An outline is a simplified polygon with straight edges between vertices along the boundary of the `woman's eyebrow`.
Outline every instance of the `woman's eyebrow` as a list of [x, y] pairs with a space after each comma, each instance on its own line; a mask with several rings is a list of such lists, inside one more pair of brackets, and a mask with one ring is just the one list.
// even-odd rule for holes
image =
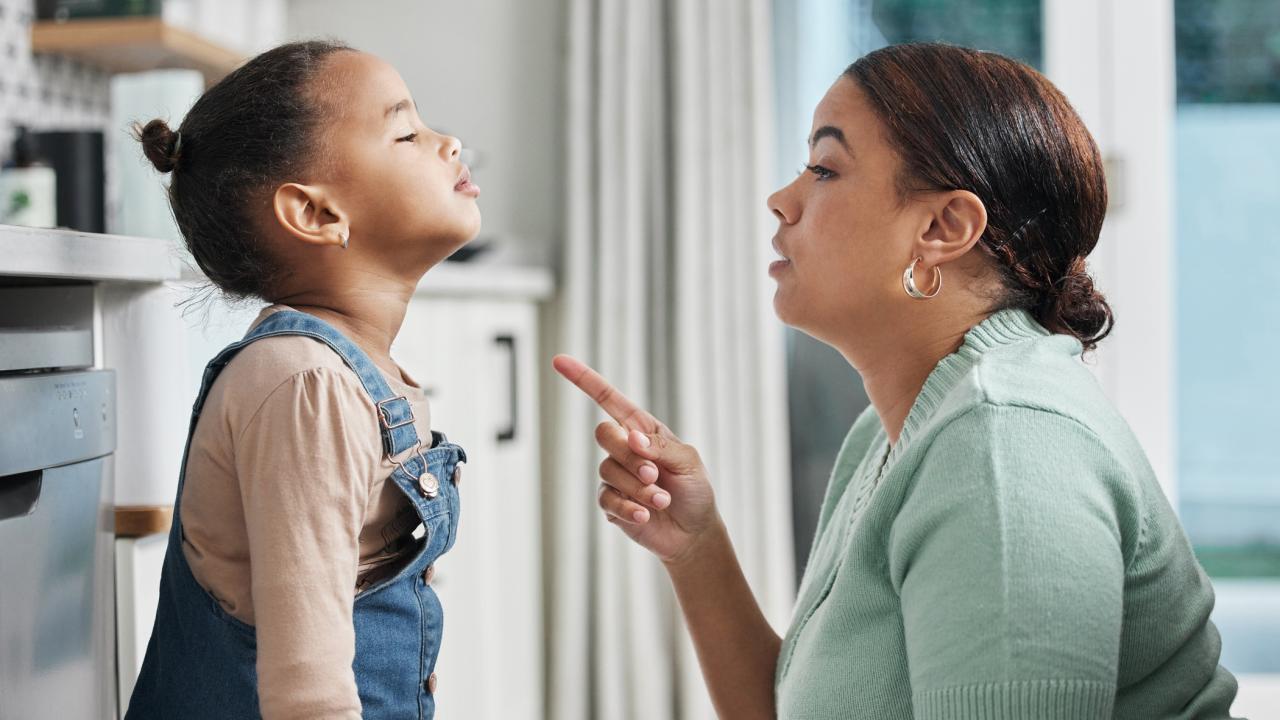
[[838, 141], [841, 146], [848, 152], [853, 153], [848, 145], [844, 134], [842, 130], [834, 126], [826, 125], [815, 130], [809, 142], [811, 148], [815, 146], [821, 140], [825, 138], [830, 137]]

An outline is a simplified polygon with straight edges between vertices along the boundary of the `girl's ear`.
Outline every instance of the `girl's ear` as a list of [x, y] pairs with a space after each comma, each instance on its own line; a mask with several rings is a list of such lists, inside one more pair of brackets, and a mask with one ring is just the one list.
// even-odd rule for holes
[[318, 187], [292, 183], [287, 183], [278, 187], [273, 196], [273, 211], [278, 222], [291, 238], [313, 245], [333, 245], [345, 247], [350, 233], [349, 220], [343, 211]]

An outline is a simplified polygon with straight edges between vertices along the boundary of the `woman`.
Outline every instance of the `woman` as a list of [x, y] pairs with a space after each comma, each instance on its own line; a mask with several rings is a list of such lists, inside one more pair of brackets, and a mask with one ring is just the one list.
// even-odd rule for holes
[[597, 441], [610, 455], [601, 466], [599, 504], [609, 520], [664, 561], [686, 617], [715, 706], [723, 718], [1226, 718], [1237, 684], [1217, 663], [1221, 642], [1209, 618], [1214, 593], [1136, 440], [1080, 359], [1112, 329], [1112, 312], [1085, 269], [1107, 209], [1103, 166], [1093, 140], [1061, 93], [1033, 69], [998, 55], [936, 44], [886, 47], [855, 62], [826, 94], [814, 113], [809, 166], [768, 202], [778, 221], [775, 308], [781, 319], [838, 349], [863, 379], [872, 406], [855, 422], [836, 460], [791, 627], [783, 639], [768, 625], [742, 575], [698, 453], [580, 362], [561, 355], [554, 364], [616, 419], [597, 428]]

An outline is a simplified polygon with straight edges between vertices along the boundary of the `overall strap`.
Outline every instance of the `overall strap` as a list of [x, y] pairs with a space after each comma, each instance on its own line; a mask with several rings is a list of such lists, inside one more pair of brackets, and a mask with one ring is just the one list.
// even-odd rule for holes
[[214, 380], [239, 351], [253, 342], [266, 337], [281, 335], [302, 335], [324, 342], [338, 354], [357, 376], [377, 411], [384, 452], [388, 458], [393, 458], [408, 450], [415, 448], [421, 449], [421, 443], [414, 424], [415, 420], [411, 404], [405, 396], [396, 394], [387, 383], [379, 369], [359, 347], [335, 328], [317, 317], [294, 310], [281, 310], [271, 314], [246, 334], [243, 339], [226, 347], [208, 363], [204, 372], [201, 389], [194, 404], [192, 428], [200, 413]]

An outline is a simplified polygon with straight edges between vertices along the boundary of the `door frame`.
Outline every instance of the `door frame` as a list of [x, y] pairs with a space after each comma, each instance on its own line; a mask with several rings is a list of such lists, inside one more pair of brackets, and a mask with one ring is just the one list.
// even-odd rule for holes
[[1137, 435], [1171, 504], [1177, 509], [1175, 307], [1174, 283], [1175, 243], [1172, 202], [1174, 190], [1173, 126], [1176, 111], [1173, 0], [1043, 0], [1044, 62], [1047, 76], [1064, 92], [1095, 137], [1107, 167], [1110, 205], [1098, 247], [1089, 260], [1099, 287], [1106, 295], [1118, 318], [1115, 334], [1102, 343], [1091, 363], [1106, 392]]

